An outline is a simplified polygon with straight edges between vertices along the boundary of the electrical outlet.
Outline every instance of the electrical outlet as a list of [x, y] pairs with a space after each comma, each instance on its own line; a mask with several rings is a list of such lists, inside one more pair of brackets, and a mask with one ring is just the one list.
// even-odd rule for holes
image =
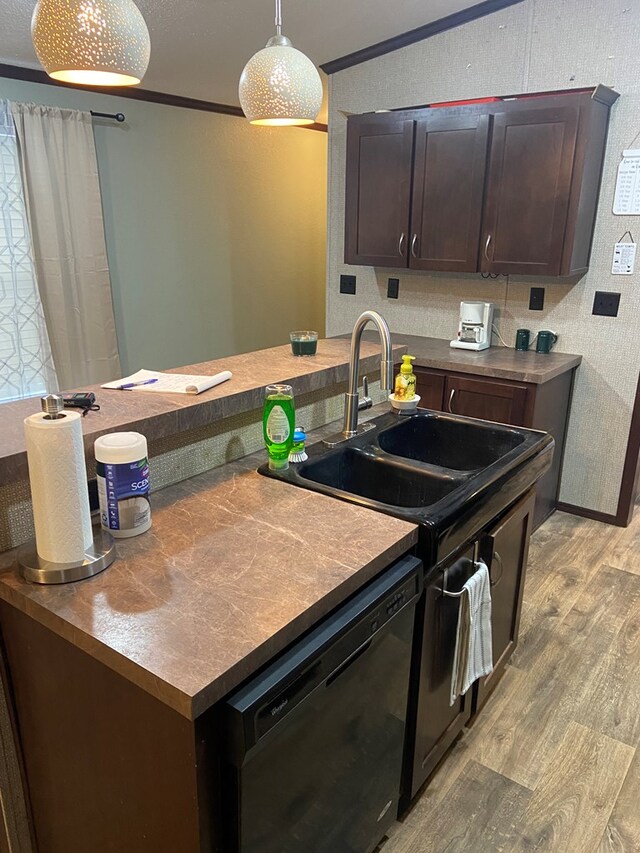
[[389, 278], [388, 281], [387, 293], [387, 297], [391, 299], [398, 299], [399, 291], [399, 278]]
[[530, 291], [529, 310], [543, 310], [544, 307], [545, 287], [532, 287]]
[[612, 292], [596, 291], [594, 299], [592, 314], [611, 317], [617, 317], [620, 303], [620, 293]]
[[356, 275], [340, 275], [340, 293], [345, 294], [355, 295], [356, 291]]

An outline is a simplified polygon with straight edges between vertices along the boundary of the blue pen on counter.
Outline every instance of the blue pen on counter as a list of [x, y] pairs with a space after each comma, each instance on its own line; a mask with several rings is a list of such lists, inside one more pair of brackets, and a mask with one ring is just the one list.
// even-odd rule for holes
[[151, 378], [153, 379], [148, 379], [130, 383], [124, 384], [119, 386], [118, 390], [124, 390], [140, 386], [156, 383], [159, 380], [156, 378]]

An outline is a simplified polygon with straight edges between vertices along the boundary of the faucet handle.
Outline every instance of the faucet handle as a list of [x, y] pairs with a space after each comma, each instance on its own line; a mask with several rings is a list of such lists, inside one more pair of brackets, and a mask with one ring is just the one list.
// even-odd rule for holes
[[373, 402], [369, 395], [368, 379], [367, 376], [363, 376], [363, 396], [358, 398], [358, 402], [357, 407], [359, 412], [360, 411], [371, 408], [373, 404]]

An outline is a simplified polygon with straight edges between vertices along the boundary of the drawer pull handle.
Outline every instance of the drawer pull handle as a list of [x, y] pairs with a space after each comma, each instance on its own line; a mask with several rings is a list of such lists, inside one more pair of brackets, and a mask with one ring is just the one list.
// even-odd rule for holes
[[452, 406], [456, 388], [452, 389], [449, 398], [448, 405], [448, 409], [449, 413], [454, 414], [454, 412]]
[[491, 262], [488, 253], [489, 246], [491, 242], [492, 236], [489, 232], [485, 245], [484, 251], [484, 255], [487, 262]]

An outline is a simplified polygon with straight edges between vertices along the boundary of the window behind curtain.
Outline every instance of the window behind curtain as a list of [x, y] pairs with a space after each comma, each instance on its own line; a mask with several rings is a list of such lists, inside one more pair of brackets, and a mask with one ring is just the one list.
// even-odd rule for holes
[[30, 237], [21, 180], [14, 124], [5, 102], [0, 101], [0, 402], [38, 395], [57, 390], [55, 372], [43, 312], [37, 287], [31, 251]]

